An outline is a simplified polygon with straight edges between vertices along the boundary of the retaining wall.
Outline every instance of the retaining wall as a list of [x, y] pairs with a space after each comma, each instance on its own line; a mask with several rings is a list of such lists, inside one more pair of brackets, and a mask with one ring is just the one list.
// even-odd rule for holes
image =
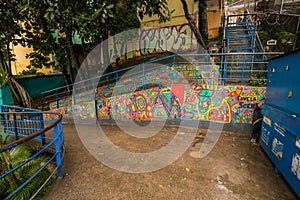
[[229, 86], [205, 88], [195, 85], [191, 88], [180, 84], [173, 84], [165, 87], [157, 87], [132, 93], [109, 97], [103, 97], [98, 94], [95, 99], [82, 98], [80, 99], [75, 99], [76, 103], [73, 107], [71, 97], [63, 100], [59, 100], [59, 108], [56, 108], [56, 101], [49, 106], [53, 112], [58, 112], [62, 113], [65, 119], [82, 119], [87, 120], [91, 119], [106, 120], [116, 119], [119, 120], [127, 120], [146, 121], [152, 119], [158, 120], [163, 119], [183, 119], [209, 121], [225, 123], [252, 124], [252, 113], [257, 104], [265, 95], [265, 87], [237, 86]]

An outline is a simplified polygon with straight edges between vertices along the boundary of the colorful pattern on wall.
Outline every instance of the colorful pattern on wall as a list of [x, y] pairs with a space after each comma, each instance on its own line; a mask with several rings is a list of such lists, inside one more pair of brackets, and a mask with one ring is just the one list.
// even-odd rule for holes
[[[234, 86], [214, 87], [207, 87], [205, 88], [200, 85], [195, 85], [191, 88], [180, 84], [173, 84], [163, 87], [157, 87], [141, 91], [137, 91], [132, 94], [125, 94], [107, 98], [101, 97], [97, 97], [96, 102], [90, 100], [86, 102], [82, 101], [76, 105], [72, 107], [72, 100], [69, 98], [59, 102], [60, 108], [51, 110], [55, 112], [61, 112], [65, 118], [88, 119], [95, 119], [96, 117], [100, 120], [107, 119], [111, 119], [126, 120], [130, 119], [139, 121], [152, 119], [156, 120], [165, 119], [173, 119], [178, 118], [200, 120], [227, 123], [252, 123], [252, 114], [255, 107], [259, 100], [263, 98], [265, 94], [265, 88], [261, 87]], [[50, 106], [54, 108], [56, 103]]]
[[[211, 89], [217, 89], [219, 84], [220, 71], [218, 65], [212, 65], [212, 63], [208, 63], [207, 65], [203, 65], [199, 66], [198, 65], [186, 64], [167, 66], [160, 66], [159, 68], [150, 70], [149, 69], [139, 73], [133, 72], [137, 74], [135, 74], [119, 80], [117, 86], [113, 84], [108, 85], [104, 87], [97, 88], [97, 98], [102, 97], [108, 97], [122, 94], [131, 93], [133, 89], [139, 89], [142, 85], [144, 89], [151, 88], [161, 84], [161, 83], [170, 85], [178, 82], [183, 77], [191, 84], [196, 88], [197, 87]], [[114, 88], [115, 90], [114, 95], [112, 95]]]

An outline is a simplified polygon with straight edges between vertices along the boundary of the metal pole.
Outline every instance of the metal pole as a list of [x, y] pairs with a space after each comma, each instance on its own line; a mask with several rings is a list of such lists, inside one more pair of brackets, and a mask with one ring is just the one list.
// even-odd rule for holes
[[54, 128], [54, 138], [53, 138], [55, 141], [56, 160], [56, 164], [58, 168], [57, 171], [58, 176], [61, 178], [63, 178], [62, 164], [61, 155], [61, 150], [62, 142], [60, 142], [60, 133], [58, 129], [58, 124], [56, 124]]
[[18, 140], [19, 136], [18, 138], [18, 132], [16, 118], [16, 113], [13, 113], [13, 123], [14, 127], [15, 135], [16, 140]]
[[58, 95], [58, 91], [56, 89], [56, 108], [59, 108]]
[[284, 1], [285, 0], [281, 0], [280, 15], [281, 14], [282, 14], [283, 7]]
[[116, 82], [115, 91], [117, 97], [118, 94], [118, 71], [116, 74]]
[[295, 50], [296, 46], [296, 42], [299, 31], [300, 21], [300, 17], [298, 17], [297, 23], [296, 32], [294, 36], [293, 46], [293, 50]]
[[145, 90], [145, 85], [144, 87], [145, 79], [144, 81], [145, 75], [144, 68], [144, 64], [143, 62], [142, 69], [142, 90]]
[[[43, 113], [40, 113], [38, 118], [39, 122], [39, 129], [41, 130], [45, 129], [44, 128]], [[41, 134], [42, 145], [45, 145], [46, 144], [45, 137], [45, 132]]]

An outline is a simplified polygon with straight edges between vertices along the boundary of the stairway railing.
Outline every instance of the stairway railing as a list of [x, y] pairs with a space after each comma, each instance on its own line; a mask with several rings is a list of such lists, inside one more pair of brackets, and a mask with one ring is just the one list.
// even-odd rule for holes
[[[248, 58], [244, 56], [244, 61], [245, 61], [241, 67], [242, 68], [242, 76], [244, 76], [245, 75], [243, 71], [246, 69], [252, 69], [253, 62], [253, 57], [252, 53], [254, 52], [253, 50], [255, 46], [256, 19], [257, 15], [255, 14], [246, 14], [248, 13], [243, 14], [227, 15], [226, 31], [225, 36], [226, 40], [225, 51], [228, 52], [249, 52]], [[232, 47], [231, 42], [232, 38], [236, 40], [240, 39], [244, 40], [249, 39], [249, 44], [246, 46], [241, 46], [246, 44], [242, 44], [238, 47]], [[224, 61], [225, 59], [225, 64], [223, 67], [224, 69], [223, 78], [226, 79], [228, 75], [227, 73], [228, 69], [231, 66], [228, 66], [229, 61], [230, 61], [228, 56], [225, 56]], [[245, 64], [245, 63], [251, 61], [251, 63], [249, 63]], [[231, 34], [236, 33], [233, 35]]]

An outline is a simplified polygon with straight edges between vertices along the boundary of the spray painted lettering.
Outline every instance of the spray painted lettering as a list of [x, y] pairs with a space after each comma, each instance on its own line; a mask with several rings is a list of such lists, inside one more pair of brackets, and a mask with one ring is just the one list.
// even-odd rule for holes
[[184, 25], [180, 26], [177, 26], [160, 28], [156, 28], [145, 30], [142, 31], [140, 37], [140, 51], [141, 55], [157, 53], [158, 52], [171, 51], [175, 52], [182, 51], [186, 50], [191, 47], [192, 43], [192, 32], [189, 26], [190, 25]]

